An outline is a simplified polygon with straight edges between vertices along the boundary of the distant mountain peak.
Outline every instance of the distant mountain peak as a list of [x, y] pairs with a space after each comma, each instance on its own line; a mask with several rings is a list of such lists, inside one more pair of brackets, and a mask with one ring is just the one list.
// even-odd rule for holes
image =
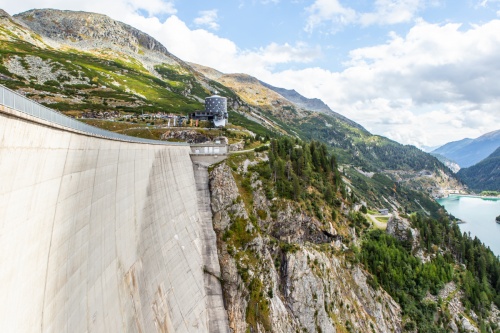
[[135, 52], [139, 52], [141, 48], [170, 55], [167, 49], [159, 42], [152, 37], [131, 26], [113, 19], [105, 15], [80, 11], [73, 11], [50, 9], [33, 9], [13, 16], [23, 22], [42, 36], [50, 38], [56, 41], [72, 44], [78, 44], [85, 48], [100, 47], [95, 41], [111, 43], [119, 47], [126, 47], [131, 49]]
[[320, 99], [316, 98], [308, 98], [304, 96], [299, 93], [294, 89], [288, 89], [276, 87], [264, 82], [260, 81], [260, 84], [275, 92], [276, 92], [292, 103], [305, 110], [317, 112], [333, 116], [337, 118], [342, 120], [352, 126], [360, 129], [365, 130], [361, 125], [338, 113], [334, 111], [326, 104]]
[[500, 145], [500, 130], [496, 130], [482, 135], [475, 139], [466, 138], [461, 140], [450, 142], [432, 151], [433, 154], [439, 154], [459, 164], [463, 168], [471, 166], [479, 162], [487, 157], [497, 149]]
[[7, 13], [7, 12], [2, 9], [0, 9], [0, 18], [11, 18], [11, 15]]
[[261, 84], [270, 89], [278, 93], [301, 108], [309, 110], [328, 114], [333, 112], [323, 101], [317, 98], [307, 98], [300, 94], [294, 89], [288, 89], [276, 87], [269, 84], [261, 81]]

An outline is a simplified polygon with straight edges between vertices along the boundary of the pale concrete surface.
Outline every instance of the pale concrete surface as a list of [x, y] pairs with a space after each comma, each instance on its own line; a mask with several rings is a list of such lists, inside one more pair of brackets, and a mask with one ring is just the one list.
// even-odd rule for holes
[[229, 322], [223, 300], [223, 295], [220, 279], [221, 273], [217, 249], [216, 235], [213, 227], [213, 223], [210, 198], [208, 172], [207, 167], [201, 164], [194, 163], [193, 166], [196, 182], [196, 186], [198, 201], [198, 207], [200, 215], [200, 223], [202, 231], [201, 236], [203, 240], [202, 255], [205, 275], [204, 278], [205, 288], [207, 292], [207, 307], [209, 315], [209, 333], [230, 333]]
[[203, 259], [205, 232], [200, 224], [196, 187], [189, 146], [172, 147], [115, 141], [96, 138], [49, 127], [0, 112], [0, 332], [209, 332], [209, 321], [207, 307], [212, 301], [207, 300], [203, 268], [207, 264]]

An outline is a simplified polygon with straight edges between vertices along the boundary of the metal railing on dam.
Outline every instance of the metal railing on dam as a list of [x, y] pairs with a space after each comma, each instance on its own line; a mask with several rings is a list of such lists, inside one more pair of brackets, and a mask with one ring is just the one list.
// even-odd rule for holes
[[178, 142], [170, 142], [133, 137], [105, 130], [89, 125], [67, 116], [59, 112], [44, 106], [20, 94], [0, 85], [0, 104], [26, 114], [51, 123], [57, 125], [93, 136], [121, 141], [152, 144], [185, 146], [190, 144]]

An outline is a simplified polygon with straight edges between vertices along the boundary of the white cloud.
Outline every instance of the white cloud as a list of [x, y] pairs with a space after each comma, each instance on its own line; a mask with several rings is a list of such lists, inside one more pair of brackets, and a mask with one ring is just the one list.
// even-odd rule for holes
[[388, 25], [406, 22], [409, 22], [414, 19], [415, 15], [424, 5], [421, 0], [377, 0], [375, 3], [375, 11], [370, 13], [362, 13], [359, 17], [359, 23], [364, 26], [375, 24], [384, 25]]
[[483, 0], [479, 1], [477, 5], [481, 7], [486, 7], [490, 4], [492, 3], [496, 3], [500, 2], [500, 0]]
[[345, 25], [353, 22], [356, 20], [357, 16], [356, 12], [353, 9], [342, 6], [338, 0], [316, 0], [313, 5], [305, 9], [309, 14], [309, 15], [305, 29], [308, 32], [312, 32], [317, 26], [321, 25], [324, 21], [328, 21], [335, 25]]
[[410, 22], [416, 18], [416, 14], [427, 5], [436, 5], [435, 0], [376, 0], [374, 3], [374, 10], [370, 12], [358, 12], [351, 8], [343, 5], [337, 0], [317, 0], [305, 10], [309, 14], [305, 28], [306, 32], [312, 32], [317, 28], [327, 25], [329, 32], [335, 32], [343, 26], [351, 24], [355, 24], [363, 26], [367, 26], [376, 24], [381, 25], [390, 25], [407, 22]]
[[269, 73], [265, 79], [271, 84], [294, 88], [308, 97], [320, 97], [333, 109], [360, 123], [368, 129], [402, 142], [420, 145], [433, 145], [469, 136], [476, 137], [485, 132], [498, 129], [500, 122], [500, 87], [497, 80], [500, 75], [500, 34], [500, 20], [494, 20], [482, 25], [471, 26], [466, 29], [457, 24], [436, 25], [420, 21], [403, 37], [392, 33], [385, 44], [353, 50], [344, 70], [340, 72], [333, 72], [318, 68], [311, 68], [298, 71], [285, 71], [278, 73]]
[[218, 10], [214, 9], [212, 10], [203, 11], [199, 12], [200, 16], [194, 19], [194, 23], [198, 26], [204, 26], [212, 30], [218, 30], [219, 28], [219, 24], [217, 23], [218, 17]]
[[173, 15], [163, 22], [155, 18], [147, 18], [136, 16], [131, 18], [126, 22], [155, 37], [167, 47], [169, 51], [186, 61], [198, 63], [206, 66], [210, 66], [227, 73], [238, 72], [244, 72], [258, 76], [273, 70], [277, 64], [298, 63], [308, 63], [321, 56], [321, 47], [312, 47], [303, 43], [297, 43], [293, 45], [287, 43], [283, 44], [271, 43], [264, 47], [248, 50], [242, 50], [232, 41], [218, 36], [213, 33], [203, 29], [196, 29], [192, 30], [181, 20], [177, 16]]

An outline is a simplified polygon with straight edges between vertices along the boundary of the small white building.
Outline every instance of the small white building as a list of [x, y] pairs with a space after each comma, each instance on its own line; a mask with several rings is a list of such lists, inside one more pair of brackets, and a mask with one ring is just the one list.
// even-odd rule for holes
[[379, 213], [382, 215], [387, 215], [389, 214], [389, 210], [385, 208], [381, 208], [383, 209], [378, 209]]

